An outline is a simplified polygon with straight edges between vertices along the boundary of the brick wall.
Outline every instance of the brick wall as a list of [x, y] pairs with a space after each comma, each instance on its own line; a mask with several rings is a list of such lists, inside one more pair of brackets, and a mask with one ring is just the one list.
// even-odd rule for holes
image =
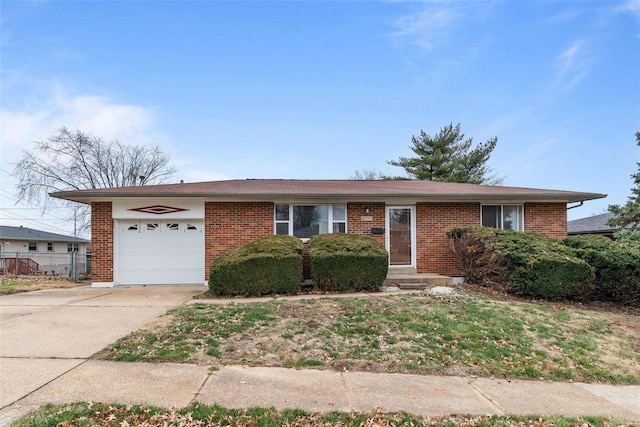
[[93, 282], [113, 282], [114, 240], [114, 222], [112, 216], [112, 202], [92, 202], [91, 207], [92, 233], [91, 239], [92, 263], [92, 271], [91, 276]]
[[[357, 202], [357, 203], [347, 203], [347, 231], [351, 234], [356, 234], [374, 238], [382, 244], [385, 245], [385, 234], [372, 234], [371, 229], [375, 227], [385, 229], [385, 223], [386, 209], [384, 203], [371, 203]], [[367, 219], [371, 218], [371, 221], [363, 221], [363, 217]], [[366, 208], [369, 208], [369, 213], [364, 212]]]
[[566, 203], [527, 203], [524, 207], [524, 231], [540, 233], [555, 238], [563, 238], [567, 236], [567, 214]]
[[[417, 249], [416, 247], [417, 267], [419, 273], [437, 273], [449, 275], [459, 275], [457, 260], [450, 250], [446, 232], [455, 227], [480, 224], [480, 203], [418, 203], [416, 207]], [[208, 279], [208, 266], [217, 256], [245, 243], [273, 234], [274, 222], [274, 204], [267, 202], [205, 202], [205, 278]], [[525, 230], [539, 233], [558, 238], [566, 236], [567, 230], [566, 205], [562, 203], [526, 203], [525, 208]], [[370, 230], [375, 227], [385, 228], [385, 203], [352, 202], [347, 204], [348, 232], [371, 237], [385, 245], [385, 234], [375, 235]], [[107, 202], [109, 223], [110, 252], [109, 259], [113, 259], [112, 251], [113, 225], [109, 203]], [[112, 267], [105, 277], [112, 277]], [[369, 208], [369, 214], [365, 213], [365, 208]]]
[[236, 247], [260, 238], [274, 234], [274, 204], [267, 202], [205, 202], [205, 218], [204, 222], [205, 240], [205, 280], [208, 280], [208, 272], [211, 262], [220, 255]]
[[460, 274], [457, 259], [449, 247], [449, 243], [446, 233], [455, 227], [480, 225], [480, 204], [476, 203], [417, 203], [416, 208], [416, 242], [417, 246], [416, 251], [418, 273], [435, 273], [456, 276]]

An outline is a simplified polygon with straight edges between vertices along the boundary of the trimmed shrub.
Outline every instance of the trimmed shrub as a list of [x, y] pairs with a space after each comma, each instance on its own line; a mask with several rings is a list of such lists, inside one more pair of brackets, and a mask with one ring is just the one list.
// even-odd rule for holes
[[553, 300], [583, 297], [590, 293], [595, 270], [585, 261], [576, 257], [575, 251], [556, 240], [536, 233], [508, 231], [485, 227], [469, 227], [451, 230], [448, 234], [452, 243], [452, 248], [459, 257], [465, 279], [472, 283], [490, 286], [497, 284], [506, 285], [508, 290], [520, 296]]
[[209, 288], [215, 295], [226, 296], [258, 296], [270, 294], [295, 294], [300, 290], [302, 278], [302, 243], [297, 237], [276, 235], [266, 237], [246, 244], [232, 250], [214, 260], [210, 266], [209, 283]]
[[388, 254], [383, 245], [371, 238], [350, 234], [334, 233], [315, 236], [308, 241], [308, 247], [311, 264], [311, 273], [315, 288], [327, 292], [365, 291], [370, 292], [380, 291], [388, 272]]
[[582, 235], [564, 238], [563, 243], [573, 248], [579, 257], [595, 268], [595, 285], [594, 298], [605, 301], [609, 301], [636, 306], [640, 306], [640, 251], [611, 240], [603, 236], [593, 235]]

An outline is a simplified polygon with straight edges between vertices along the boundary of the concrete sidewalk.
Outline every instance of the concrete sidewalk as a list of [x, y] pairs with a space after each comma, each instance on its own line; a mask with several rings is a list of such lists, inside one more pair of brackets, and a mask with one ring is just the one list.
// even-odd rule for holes
[[575, 416], [596, 415], [610, 416], [640, 423], [640, 386], [618, 386], [452, 377], [288, 369], [284, 368], [248, 368], [236, 366], [226, 366], [217, 371], [210, 371], [208, 367], [186, 364], [126, 363], [105, 361], [87, 360], [0, 412], [0, 425], [4, 425], [46, 403], [64, 403], [82, 400], [107, 403], [146, 404], [168, 407], [184, 407], [194, 401], [234, 408], [257, 406], [283, 408], [299, 408], [311, 411], [370, 411], [380, 406], [386, 411], [406, 411], [414, 414], [432, 416], [445, 416], [453, 414], [527, 414]]

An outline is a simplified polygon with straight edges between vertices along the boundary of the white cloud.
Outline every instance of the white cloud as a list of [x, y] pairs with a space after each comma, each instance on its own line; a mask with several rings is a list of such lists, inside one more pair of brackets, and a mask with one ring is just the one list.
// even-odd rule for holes
[[456, 2], [441, 0], [433, 0], [416, 3], [420, 6], [415, 6], [416, 2], [409, 2], [411, 11], [394, 20], [391, 25], [395, 30], [391, 35], [400, 42], [418, 45], [427, 51], [431, 51], [439, 46], [448, 42], [450, 37], [464, 21], [484, 22], [492, 17], [494, 8], [503, 2], [488, 0], [480, 2]]
[[9, 146], [14, 153], [17, 149], [28, 149], [33, 141], [45, 139], [63, 126], [73, 129], [77, 128], [85, 132], [89, 132], [106, 140], [118, 139], [126, 143], [143, 144], [150, 141], [157, 133], [154, 129], [153, 110], [147, 107], [115, 103], [105, 97], [93, 95], [71, 95], [56, 87], [52, 95], [42, 98], [16, 109], [0, 108], [0, 121], [2, 125], [0, 136], [3, 149], [3, 157], [9, 153]]
[[583, 48], [584, 44], [584, 40], [576, 40], [566, 49], [557, 57], [557, 63], [561, 73], [565, 73], [572, 68], [575, 64], [580, 53]]
[[567, 10], [569, 11], [564, 11], [554, 15], [550, 17], [547, 21], [548, 23], [557, 25], [559, 24], [563, 25], [572, 22], [577, 18], [584, 14], [584, 10]]
[[[61, 232], [60, 226], [69, 229], [69, 224], [58, 219], [50, 219], [54, 214], [50, 212], [46, 213], [47, 220], [43, 218], [40, 211], [29, 211], [28, 215], [21, 211], [19, 218], [10, 210], [15, 204], [14, 187], [17, 181], [11, 174], [23, 151], [31, 149], [33, 142], [43, 140], [54, 134], [61, 127], [76, 128], [107, 140], [119, 139], [122, 143], [170, 146], [165, 136], [157, 129], [154, 110], [148, 107], [115, 102], [107, 97], [90, 94], [75, 95], [67, 92], [58, 85], [53, 85], [48, 93], [32, 96], [20, 106], [4, 107], [0, 109], [0, 172], [0, 188], [3, 198], [0, 202], [4, 209], [0, 214], [0, 223], [11, 225], [22, 223], [38, 228]], [[56, 218], [64, 217], [73, 218], [71, 211], [55, 211]], [[41, 207], [39, 203], [33, 206], [24, 201], [18, 207]]]
[[[615, 12], [629, 13], [634, 14], [639, 24], [640, 22], [640, 0], [628, 0], [616, 8]], [[640, 37], [640, 34], [637, 36]]]
[[36, 97], [18, 107], [4, 107], [0, 109], [0, 139], [2, 179], [2, 190], [9, 191], [15, 184], [15, 180], [10, 174], [23, 151], [31, 149], [33, 142], [47, 139], [63, 126], [73, 129], [77, 128], [102, 138], [107, 141], [118, 139], [124, 143], [133, 144], [156, 144], [166, 139], [155, 128], [153, 110], [148, 107], [117, 103], [103, 96], [89, 95], [71, 95], [56, 85], [49, 94]]
[[585, 41], [582, 39], [577, 39], [571, 43], [569, 47], [565, 49], [557, 56], [555, 61], [556, 75], [559, 84], [566, 89], [570, 89], [577, 85], [587, 75], [592, 62], [588, 55]]
[[640, 14], [640, 0], [629, 0], [619, 7], [620, 10], [624, 10]]
[[106, 141], [117, 139], [126, 144], [160, 146], [171, 158], [178, 171], [174, 178], [189, 182], [231, 179], [231, 176], [223, 171], [213, 171], [202, 168], [198, 158], [194, 159], [184, 155], [182, 147], [174, 143], [158, 128], [156, 111], [151, 107], [116, 102], [108, 97], [89, 94], [71, 94], [55, 84], [48, 94], [39, 96], [17, 108], [0, 108], [0, 132], [1, 150], [2, 188], [11, 192], [15, 181], [8, 173], [12, 171], [23, 150], [30, 150], [34, 141], [45, 140], [63, 126], [72, 129], [78, 129], [102, 138]]
[[460, 15], [457, 8], [451, 3], [436, 2], [425, 4], [423, 9], [419, 11], [405, 15], [397, 19], [394, 23], [396, 30], [393, 34], [396, 37], [418, 45], [429, 51], [433, 49], [436, 45], [445, 41], [453, 24], [459, 19]]

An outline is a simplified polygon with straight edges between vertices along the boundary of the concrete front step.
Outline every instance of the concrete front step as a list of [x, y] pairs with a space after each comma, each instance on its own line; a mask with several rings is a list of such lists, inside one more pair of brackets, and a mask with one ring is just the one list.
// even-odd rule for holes
[[423, 289], [433, 285], [444, 286], [451, 286], [453, 283], [453, 278], [437, 274], [427, 273], [420, 274], [389, 274], [384, 283], [385, 286], [397, 286], [403, 289]]
[[388, 271], [388, 275], [390, 276], [403, 275], [416, 275], [418, 270], [414, 267], [406, 267], [390, 266]]

